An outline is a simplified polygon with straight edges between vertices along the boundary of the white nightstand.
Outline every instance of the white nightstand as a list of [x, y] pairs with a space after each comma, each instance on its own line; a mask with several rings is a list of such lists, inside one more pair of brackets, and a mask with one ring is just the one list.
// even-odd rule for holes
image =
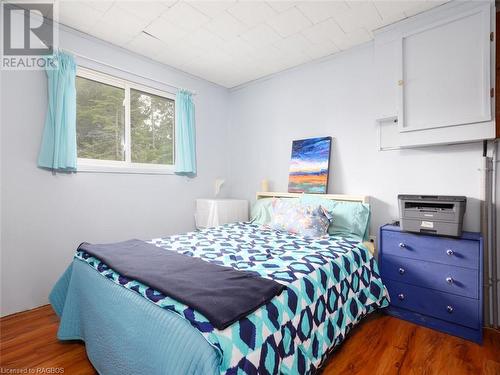
[[239, 199], [226, 199], [209, 198], [205, 199], [196, 199], [196, 211], [195, 215], [196, 227], [199, 229], [218, 226], [228, 223], [248, 221], [248, 201]]

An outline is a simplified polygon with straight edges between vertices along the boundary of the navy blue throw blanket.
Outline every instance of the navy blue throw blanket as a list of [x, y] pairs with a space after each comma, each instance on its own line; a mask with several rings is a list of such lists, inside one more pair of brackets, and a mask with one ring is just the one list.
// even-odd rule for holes
[[272, 280], [263, 278], [256, 274], [210, 263], [203, 260], [160, 248], [139, 240], [134, 239], [128, 241], [110, 244], [96, 244], [82, 243], [78, 248], [99, 259], [111, 268], [126, 278], [136, 280], [186, 305], [203, 314], [212, 324], [216, 328], [220, 330], [225, 328], [249, 314], [268, 302], [286, 287]]

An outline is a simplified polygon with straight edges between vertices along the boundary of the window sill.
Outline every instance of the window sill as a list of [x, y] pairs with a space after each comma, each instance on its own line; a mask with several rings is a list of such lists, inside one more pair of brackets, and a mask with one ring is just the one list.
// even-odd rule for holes
[[79, 159], [77, 161], [77, 173], [101, 173], [124, 174], [137, 174], [160, 175], [174, 175], [174, 165], [164, 165], [140, 163], [132, 163], [109, 161], [86, 159]]

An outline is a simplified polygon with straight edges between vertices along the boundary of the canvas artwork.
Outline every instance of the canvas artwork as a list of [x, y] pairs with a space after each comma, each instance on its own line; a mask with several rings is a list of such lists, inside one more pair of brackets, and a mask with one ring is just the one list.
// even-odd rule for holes
[[293, 141], [292, 145], [291, 162], [290, 166], [288, 192], [310, 193], [326, 193], [328, 180], [330, 152], [332, 139], [331, 137], [320, 137]]

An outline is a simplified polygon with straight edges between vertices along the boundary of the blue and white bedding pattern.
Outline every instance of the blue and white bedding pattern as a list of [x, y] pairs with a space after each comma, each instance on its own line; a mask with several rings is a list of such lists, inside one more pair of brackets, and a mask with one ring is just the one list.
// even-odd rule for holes
[[246, 223], [237, 223], [190, 233], [151, 240], [154, 245], [182, 254], [200, 258], [209, 262], [252, 272], [284, 284], [288, 287], [278, 296], [251, 314], [223, 330], [216, 330], [204, 316], [185, 305], [136, 281], [124, 278], [103, 263], [80, 250], [75, 257], [86, 262], [100, 273], [114, 282], [138, 293], [153, 303], [178, 314], [190, 322], [216, 350], [220, 357], [220, 372], [227, 374], [299, 374], [312, 373], [320, 367], [330, 351], [343, 341], [349, 330], [365, 316], [374, 310], [388, 305], [388, 293], [380, 278], [377, 262], [363, 245], [355, 240], [339, 237], [308, 239]]

